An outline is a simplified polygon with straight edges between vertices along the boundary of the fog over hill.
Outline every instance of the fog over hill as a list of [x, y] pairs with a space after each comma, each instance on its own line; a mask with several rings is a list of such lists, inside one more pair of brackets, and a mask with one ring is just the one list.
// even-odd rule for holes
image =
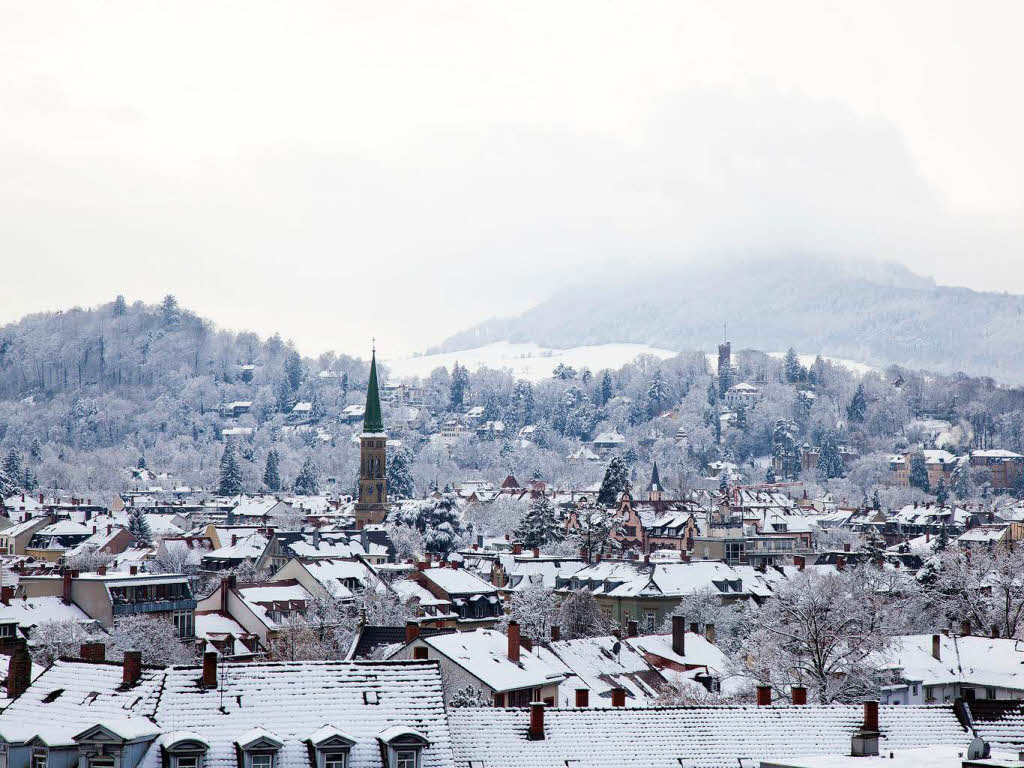
[[772, 351], [795, 346], [800, 352], [817, 353], [880, 365], [893, 363], [940, 372], [963, 371], [1012, 383], [1024, 382], [1024, 296], [983, 292], [944, 286], [895, 264], [843, 264], [807, 257], [724, 261], [717, 264], [648, 269], [641, 273], [618, 273], [560, 288], [552, 297], [517, 317], [492, 319], [451, 337], [441, 345], [442, 352], [469, 349], [500, 340], [562, 348], [591, 344], [639, 343], [672, 349], [713, 349], [726, 332], [735, 346]]

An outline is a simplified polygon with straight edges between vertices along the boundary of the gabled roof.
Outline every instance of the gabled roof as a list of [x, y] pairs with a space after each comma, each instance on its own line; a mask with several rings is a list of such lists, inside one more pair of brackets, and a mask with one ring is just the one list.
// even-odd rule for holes
[[[529, 712], [520, 709], [460, 708], [449, 710], [456, 766], [466, 766], [471, 759], [489, 768], [567, 768], [681, 768], [735, 768], [739, 765], [756, 765], [760, 759], [830, 754], [849, 754], [852, 734], [863, 724], [862, 706], [722, 706], [714, 707], [582, 709], [546, 709], [544, 740], [527, 739]], [[879, 721], [885, 750], [946, 744], [966, 747], [972, 738], [959, 723], [952, 707], [882, 706]]]
[[[379, 626], [367, 625], [360, 630], [346, 658], [353, 660], [372, 659], [381, 649], [391, 646], [399, 646], [405, 643], [406, 630], [405, 626]], [[420, 636], [427, 637], [442, 634], [449, 634], [455, 632], [454, 628], [448, 629], [421, 627], [418, 631]]]

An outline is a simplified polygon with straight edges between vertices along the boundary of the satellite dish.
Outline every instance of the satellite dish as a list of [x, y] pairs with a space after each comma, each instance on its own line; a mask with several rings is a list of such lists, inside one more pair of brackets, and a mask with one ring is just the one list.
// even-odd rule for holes
[[621, 643], [620, 641], [616, 641], [612, 647], [612, 651], [617, 655], [619, 655], [621, 648]]
[[969, 760], [982, 759], [990, 757], [990, 748], [989, 744], [979, 737], [975, 737], [971, 742], [968, 748], [967, 756]]

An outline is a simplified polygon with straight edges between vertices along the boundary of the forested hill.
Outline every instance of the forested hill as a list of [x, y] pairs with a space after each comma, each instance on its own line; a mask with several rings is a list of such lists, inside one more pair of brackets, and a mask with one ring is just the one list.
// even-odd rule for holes
[[491, 320], [451, 337], [442, 346], [443, 352], [472, 348], [496, 341], [527, 342], [558, 348], [613, 342], [644, 343], [676, 350], [697, 349], [712, 351], [723, 336], [723, 324], [735, 346], [780, 352], [790, 346], [876, 365], [896, 364], [942, 372], [964, 371], [1016, 384], [1024, 382], [1024, 296], [978, 292], [962, 288], [939, 286], [898, 266], [844, 266], [812, 259], [780, 260], [652, 270], [629, 274], [610, 274], [589, 283], [565, 287], [550, 299], [518, 317]]

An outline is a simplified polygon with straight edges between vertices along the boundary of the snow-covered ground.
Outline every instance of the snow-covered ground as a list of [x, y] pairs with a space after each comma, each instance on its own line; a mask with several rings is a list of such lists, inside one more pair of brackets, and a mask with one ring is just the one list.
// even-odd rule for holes
[[388, 367], [390, 376], [397, 379], [426, 378], [434, 369], [444, 366], [450, 371], [456, 361], [471, 371], [484, 367], [498, 369], [509, 368], [516, 378], [537, 381], [550, 377], [554, 368], [560, 363], [578, 369], [586, 367], [593, 371], [609, 368], [616, 369], [642, 355], [650, 355], [663, 359], [675, 356], [676, 352], [647, 345], [623, 343], [582, 346], [568, 349], [550, 349], [531, 343], [496, 342], [485, 346], [457, 352], [418, 356], [383, 361]]
[[[861, 376], [871, 372], [878, 371], [878, 368], [865, 363], [846, 359], [826, 356], [822, 356], [824, 360], [833, 364], [846, 368], [856, 375]], [[797, 355], [802, 366], [811, 367], [817, 355], [811, 354], [809, 355]], [[774, 358], [781, 359], [785, 357], [786, 352], [768, 352], [767, 355]]]

